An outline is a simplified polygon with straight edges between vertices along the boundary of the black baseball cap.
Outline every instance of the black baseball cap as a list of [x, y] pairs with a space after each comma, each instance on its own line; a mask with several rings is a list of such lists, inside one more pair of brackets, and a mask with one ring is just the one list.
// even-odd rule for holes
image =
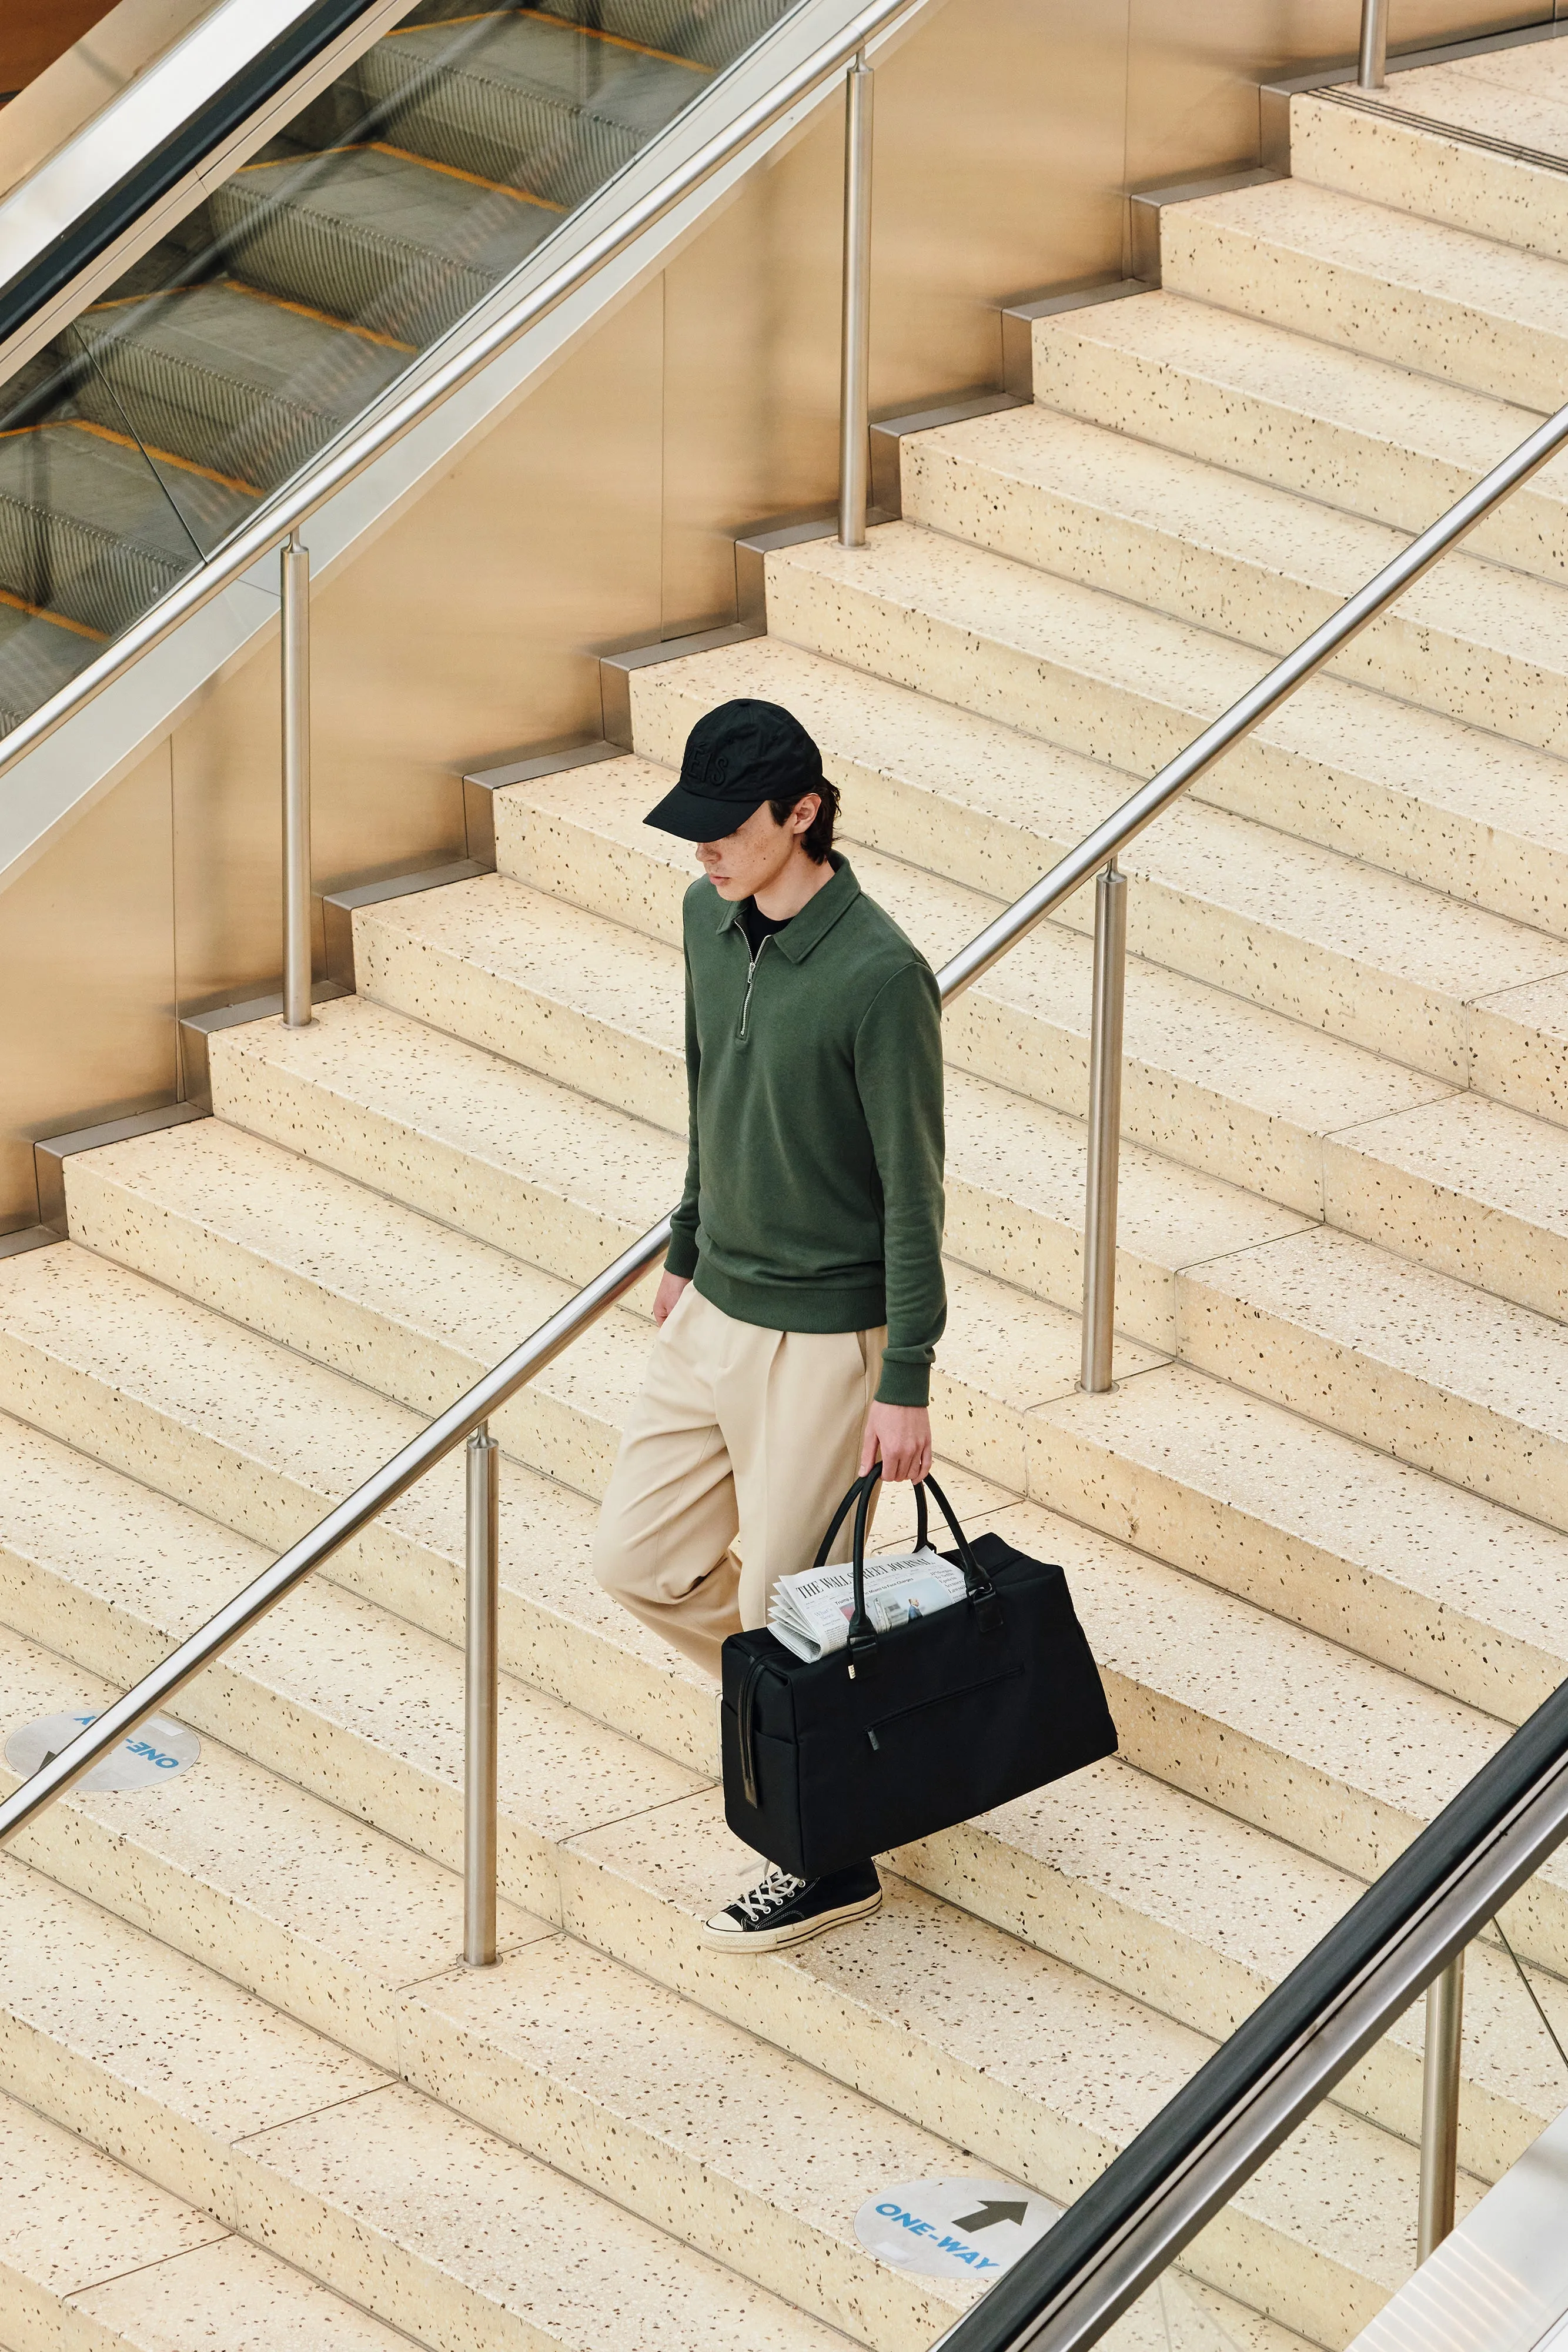
[[721, 839], [732, 833], [766, 801], [799, 799], [823, 787], [821, 751], [796, 719], [780, 706], [753, 698], [737, 698], [718, 706], [697, 722], [686, 739], [679, 782], [643, 821], [694, 843]]

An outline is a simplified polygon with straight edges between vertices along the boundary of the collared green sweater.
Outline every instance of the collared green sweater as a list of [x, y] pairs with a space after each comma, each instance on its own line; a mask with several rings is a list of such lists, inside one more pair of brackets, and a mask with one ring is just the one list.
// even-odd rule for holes
[[944, 1136], [940, 1003], [932, 970], [891, 919], [862, 891], [846, 860], [833, 854], [834, 876], [779, 932], [766, 937], [754, 963], [737, 903], [722, 901], [706, 877], [694, 884], [684, 901], [690, 1145], [685, 1191], [675, 1216], [666, 1265], [733, 1318], [782, 1331], [831, 1332], [888, 1327], [878, 1398], [886, 1403], [925, 1404], [931, 1363], [946, 1315], [942, 1263]]

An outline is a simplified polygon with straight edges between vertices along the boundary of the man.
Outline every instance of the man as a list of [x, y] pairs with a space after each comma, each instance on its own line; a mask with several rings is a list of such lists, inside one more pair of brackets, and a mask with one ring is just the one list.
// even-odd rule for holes
[[[946, 1313], [942, 1265], [944, 1132], [940, 1003], [931, 969], [831, 845], [839, 800], [810, 737], [781, 707], [748, 698], [721, 705], [691, 730], [678, 782], [645, 822], [695, 844], [705, 875], [685, 898], [686, 1055], [690, 1108], [689, 1168], [653, 1311], [659, 1328], [644, 1388], [631, 1413], [601, 1514], [595, 1564], [600, 1581], [633, 1612], [716, 1677], [726, 1636], [765, 1625], [773, 1582], [811, 1564], [834, 1508], [857, 1475], [880, 1458], [884, 1479], [920, 1481], [930, 1468], [929, 1370]], [[881, 1885], [872, 1861], [809, 1884], [775, 1870], [706, 1927], [706, 1940], [737, 1952], [779, 1950], [879, 1907]], [[852, 1528], [846, 1520], [833, 1557], [848, 1557]]]

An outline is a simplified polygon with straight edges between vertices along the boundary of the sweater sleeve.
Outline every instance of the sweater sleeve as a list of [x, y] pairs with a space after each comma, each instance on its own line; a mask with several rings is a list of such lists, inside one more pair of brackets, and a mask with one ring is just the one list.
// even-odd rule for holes
[[685, 1057], [688, 1089], [689, 1141], [686, 1172], [682, 1199], [672, 1217], [672, 1234], [665, 1261], [665, 1271], [686, 1280], [695, 1275], [698, 1260], [696, 1235], [698, 1221], [699, 1170], [697, 1101], [700, 1052], [688, 952], [685, 961]]
[[928, 1402], [930, 1368], [946, 1316], [941, 1251], [944, 1219], [944, 1096], [940, 1002], [932, 972], [924, 963], [904, 964], [881, 989], [861, 1022], [855, 1039], [855, 1080], [870, 1131], [883, 1202], [887, 1338], [877, 1401], [899, 1405], [924, 1405]]

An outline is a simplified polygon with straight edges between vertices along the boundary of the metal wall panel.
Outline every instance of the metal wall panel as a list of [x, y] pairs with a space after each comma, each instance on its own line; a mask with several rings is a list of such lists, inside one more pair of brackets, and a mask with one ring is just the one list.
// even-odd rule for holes
[[0, 1006], [4, 1007], [4, 1051], [0, 1057], [0, 1232], [37, 1221], [31, 1139], [169, 1101], [175, 1083], [172, 833], [170, 750], [166, 742], [88, 812], [5, 895], [0, 931]]

